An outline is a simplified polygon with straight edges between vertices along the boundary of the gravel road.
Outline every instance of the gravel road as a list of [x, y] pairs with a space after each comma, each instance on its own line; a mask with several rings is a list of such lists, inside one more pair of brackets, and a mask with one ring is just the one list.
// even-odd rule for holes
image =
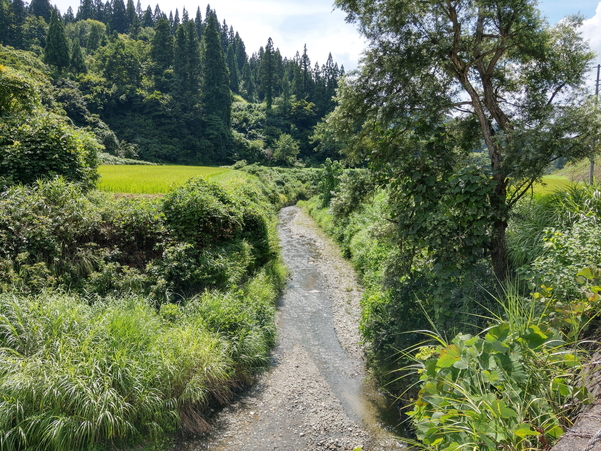
[[357, 327], [359, 321], [361, 290], [357, 283], [352, 267], [340, 255], [337, 247], [319, 230], [314, 221], [297, 207], [288, 207], [281, 210], [279, 232], [284, 260], [292, 274], [278, 309], [278, 344], [273, 353], [273, 366], [237, 402], [223, 410], [216, 418], [214, 426], [207, 436], [195, 441], [179, 444], [177, 449], [194, 451], [333, 450], [353, 450], [359, 447], [363, 450], [385, 451], [404, 448], [392, 435], [380, 426], [379, 417], [384, 400], [365, 380], [364, 356]]

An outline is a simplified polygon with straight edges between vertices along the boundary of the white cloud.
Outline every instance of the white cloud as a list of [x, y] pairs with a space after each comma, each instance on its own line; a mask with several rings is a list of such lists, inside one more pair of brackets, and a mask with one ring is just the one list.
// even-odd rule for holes
[[[594, 16], [584, 21], [581, 30], [583, 38], [589, 41], [589, 45], [594, 52], [596, 52], [597, 56], [594, 62], [595, 66], [601, 62], [601, 3], [599, 3]], [[594, 87], [594, 82], [596, 75], [596, 68], [591, 71], [589, 77], [590, 82], [586, 84]]]

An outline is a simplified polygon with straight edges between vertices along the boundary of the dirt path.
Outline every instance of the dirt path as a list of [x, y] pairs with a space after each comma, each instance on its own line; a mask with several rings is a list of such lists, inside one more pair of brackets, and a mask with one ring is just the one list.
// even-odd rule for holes
[[285, 262], [292, 274], [278, 310], [279, 342], [273, 354], [274, 367], [265, 374], [255, 386], [236, 403], [221, 412], [211, 433], [203, 440], [182, 444], [177, 449], [222, 451], [279, 450], [352, 450], [360, 446], [364, 450], [384, 451], [403, 448], [390, 434], [380, 427], [378, 405], [384, 399], [365, 383], [364, 359], [357, 328], [360, 311], [359, 302], [361, 293], [350, 265], [341, 258], [336, 247], [317, 227], [311, 218], [296, 207], [286, 207], [280, 214], [279, 233]]

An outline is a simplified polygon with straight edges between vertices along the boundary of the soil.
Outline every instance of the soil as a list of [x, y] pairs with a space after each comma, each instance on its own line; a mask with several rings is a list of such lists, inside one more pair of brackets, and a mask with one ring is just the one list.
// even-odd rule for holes
[[291, 273], [287, 288], [280, 301], [277, 316], [279, 341], [272, 354], [273, 366], [239, 400], [216, 415], [211, 432], [199, 439], [179, 444], [176, 449], [193, 451], [282, 450], [353, 450], [357, 448], [377, 451], [396, 450], [405, 447], [381, 424], [382, 414], [391, 414], [385, 399], [368, 382], [358, 328], [360, 313], [361, 290], [351, 266], [340, 255], [337, 246], [321, 232], [312, 219], [297, 207], [288, 207], [281, 210], [279, 232], [284, 260]]

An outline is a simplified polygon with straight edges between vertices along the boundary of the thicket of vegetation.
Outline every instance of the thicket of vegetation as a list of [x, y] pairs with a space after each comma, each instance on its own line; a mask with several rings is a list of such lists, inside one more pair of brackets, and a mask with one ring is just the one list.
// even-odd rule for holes
[[275, 229], [275, 213], [282, 202], [295, 202], [295, 196], [312, 196], [306, 177], [318, 177], [307, 172], [302, 180], [280, 170], [257, 169], [268, 174], [266, 183], [247, 173], [228, 177], [225, 188], [196, 177], [162, 197], [133, 196], [123, 197], [86, 189], [60, 178], [11, 187], [0, 196], [0, 397], [0, 450], [38, 449], [68, 450], [160, 439], [173, 432], [200, 433], [208, 427], [205, 417], [210, 408], [229, 402], [237, 389], [248, 383], [266, 364], [275, 339], [275, 301], [287, 274], [279, 259]]
[[317, 126], [316, 135], [333, 147], [338, 145], [349, 163], [369, 168], [344, 172], [337, 163], [326, 163], [322, 197], [309, 202], [310, 211], [337, 237], [362, 274], [367, 288], [363, 303], [362, 329], [375, 370], [397, 395], [405, 392], [416, 437], [430, 449], [545, 449], [569, 424], [569, 411], [582, 397], [578, 339], [598, 310], [597, 204], [598, 190], [577, 190], [550, 200], [527, 201], [532, 188], [557, 161], [574, 161], [595, 153], [601, 128], [599, 111], [583, 84], [594, 55], [578, 31], [583, 18], [573, 16], [549, 27], [532, 0], [482, 2], [471, 0], [414, 2], [410, 0], [337, 0], [335, 4], [345, 11], [369, 42], [358, 70], [341, 81], [335, 110]]
[[[62, 14], [46, 0], [35, 0], [28, 6], [21, 0], [1, 0], [0, 5], [0, 63], [24, 71], [34, 66], [48, 98], [76, 125], [93, 133], [109, 154], [152, 161], [185, 164], [231, 163], [237, 160], [272, 162], [283, 165], [293, 165], [300, 159], [310, 163], [323, 161], [330, 150], [315, 153], [309, 137], [315, 124], [334, 107], [332, 98], [344, 69], [330, 58], [322, 65], [311, 63], [307, 49], [291, 58], [283, 56], [270, 39], [257, 51], [249, 54], [240, 35], [224, 20], [220, 24], [215, 10], [207, 6], [203, 16], [199, 7], [193, 16], [187, 10], [162, 12], [159, 7], [142, 9], [140, 2], [117, 0], [102, 2], [83, 0], [76, 13], [70, 9]], [[22, 137], [7, 134], [7, 139]]]
[[362, 303], [362, 333], [368, 345], [370, 365], [386, 389], [398, 396], [412, 422], [412, 429], [421, 444], [433, 449], [457, 449], [468, 444], [479, 449], [496, 449], [500, 445], [513, 449], [543, 449], [561, 436], [575, 414], [587, 400], [586, 389], [582, 386], [583, 366], [587, 361], [587, 345], [581, 340], [595, 333], [601, 291], [599, 221], [601, 192], [598, 186], [575, 185], [566, 190], [522, 201], [516, 208], [509, 225], [508, 248], [516, 279], [499, 287], [489, 263], [481, 262], [479, 266], [459, 274], [453, 282], [439, 279], [430, 250], [424, 244], [414, 250], [418, 257], [410, 265], [403, 259], [395, 224], [391, 221], [390, 188], [375, 188], [374, 174], [367, 170], [344, 170], [337, 162], [326, 166], [320, 194], [304, 205], [324, 228], [337, 239], [359, 273], [366, 290]]

